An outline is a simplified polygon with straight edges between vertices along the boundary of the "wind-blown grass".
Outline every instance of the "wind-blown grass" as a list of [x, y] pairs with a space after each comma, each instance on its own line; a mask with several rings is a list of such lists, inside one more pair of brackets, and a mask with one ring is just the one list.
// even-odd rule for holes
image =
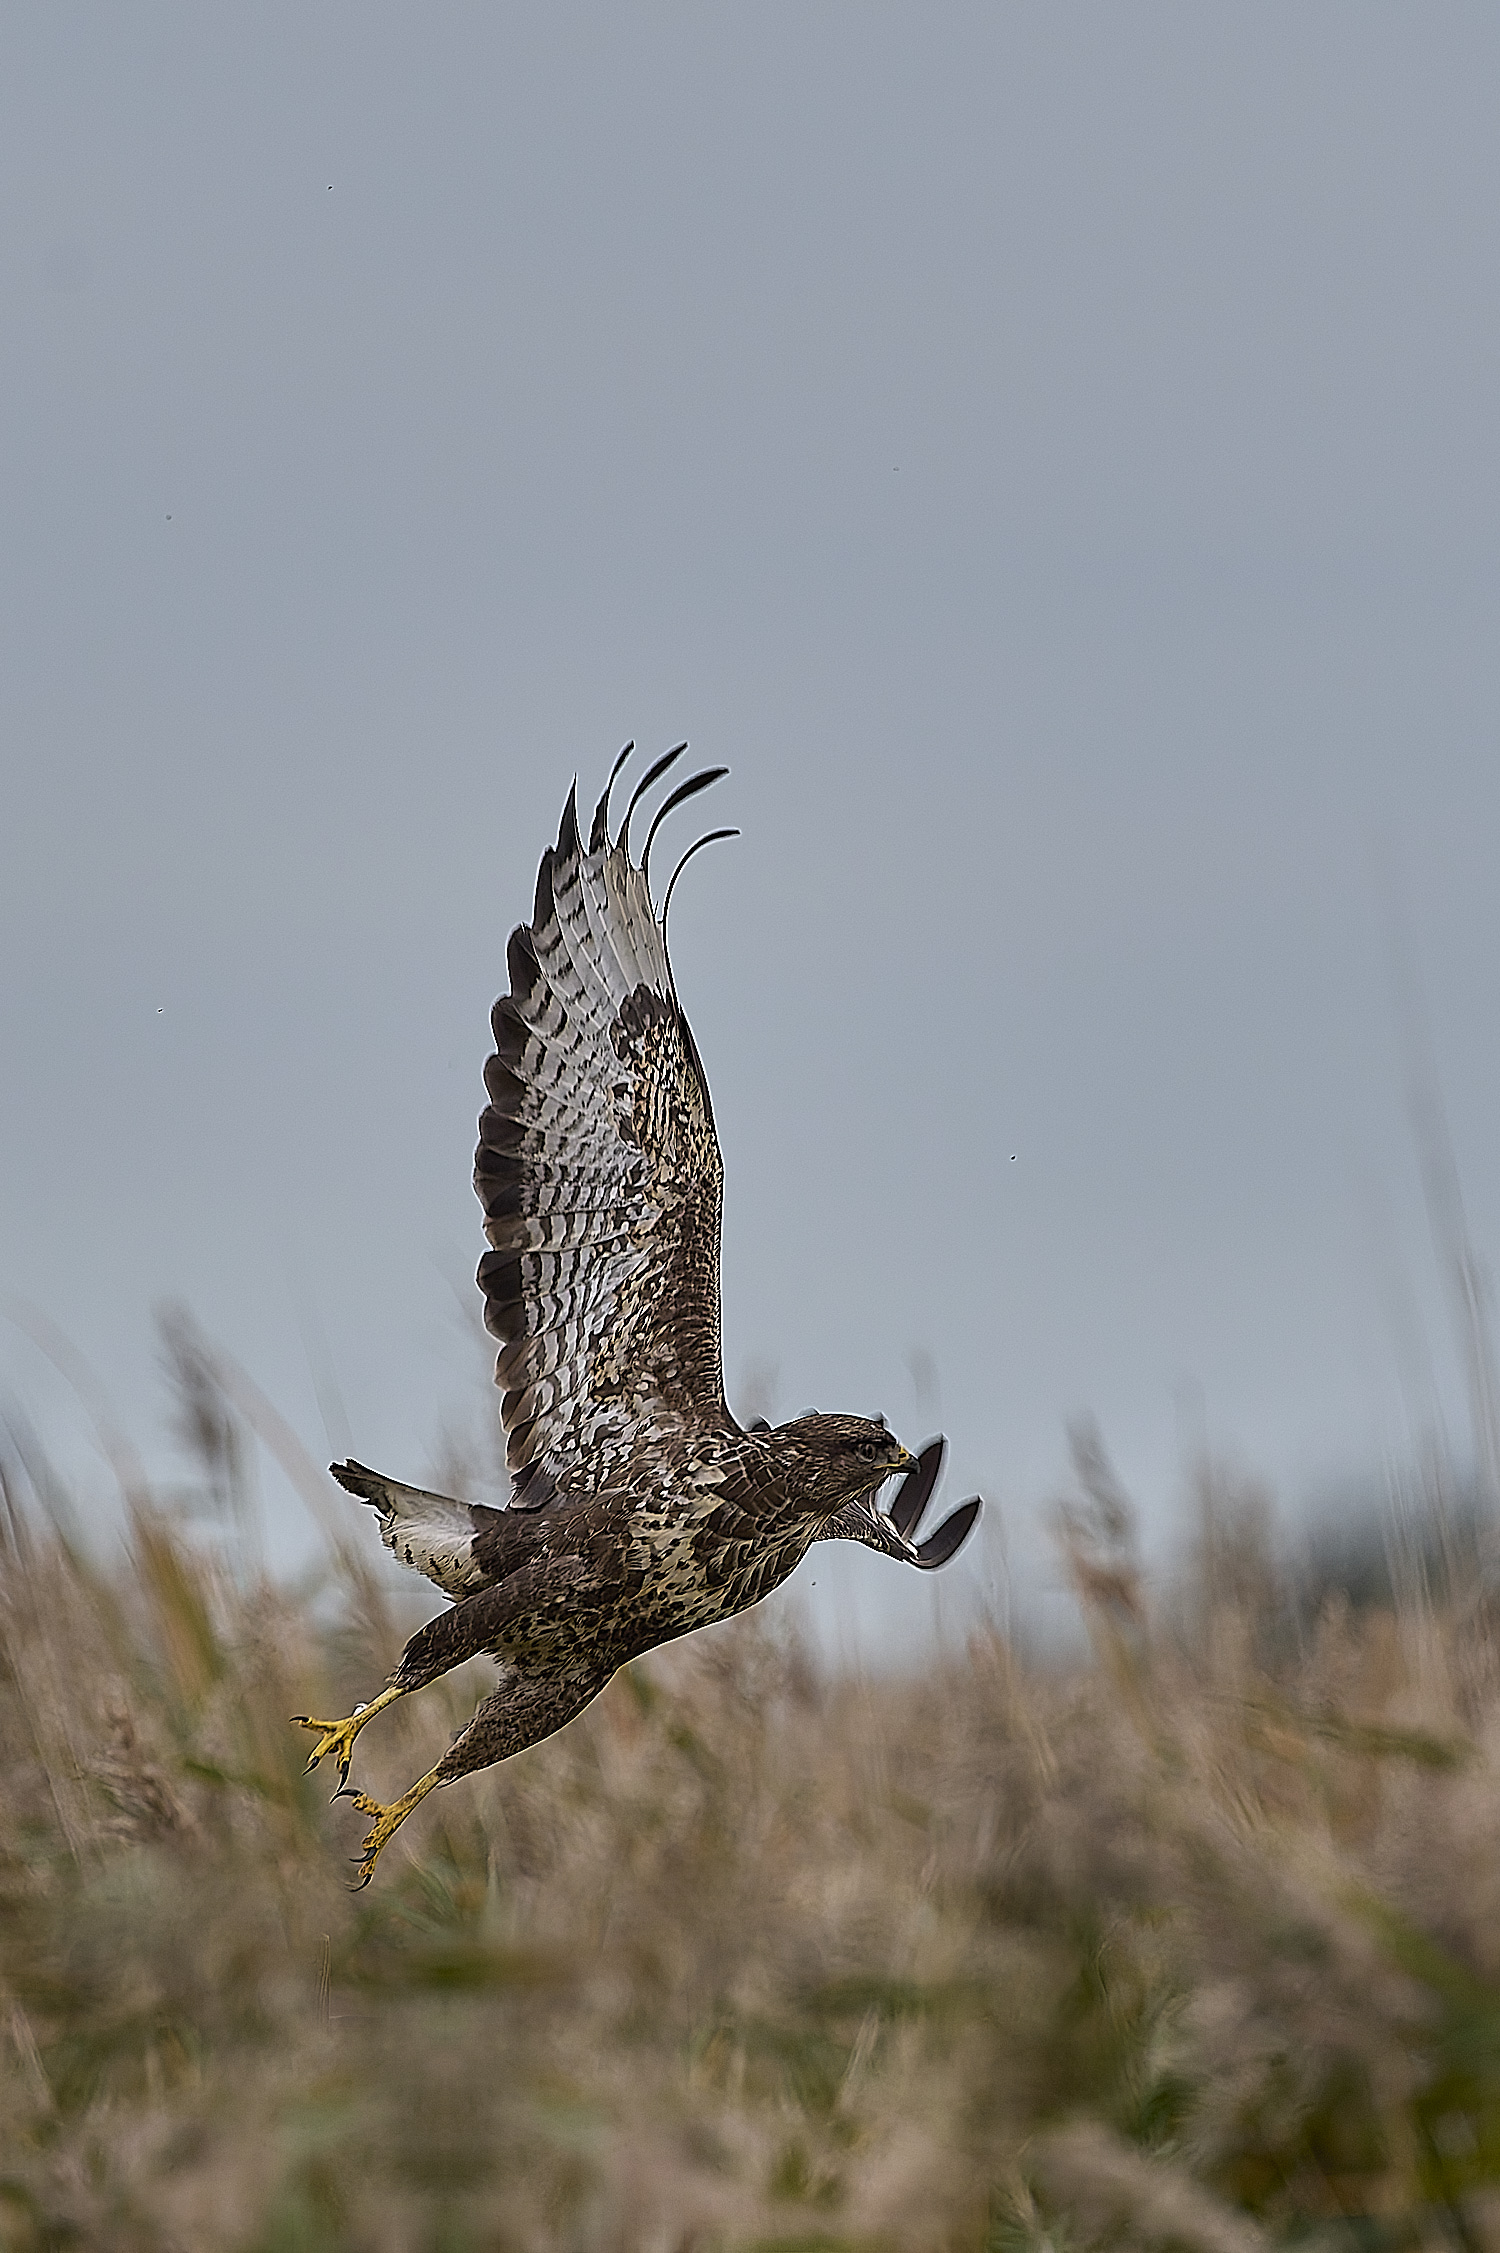
[[[1491, 1612], [1473, 1593], [1300, 1614], [1244, 1512], [1225, 1511], [1156, 1612], [1136, 1566], [1130, 1511], [1089, 1442], [1062, 1537], [1093, 1639], [1089, 1664], [1051, 1667], [982, 1632], [911, 1680], [824, 1679], [772, 1610], [637, 1664], [558, 1738], [428, 1801], [389, 1848], [368, 1893], [343, 1890], [363, 1823], [312, 1776], [292, 1712], [342, 1712], [386, 1670], [407, 1629], [369, 1577], [346, 1578], [341, 1607], [269, 1585], [135, 1491], [127, 1554], [105, 1567], [68, 1541], [12, 1464], [6, 1479], [0, 1637], [0, 2247], [462, 2253], [468, 2249], [929, 2248], [1176, 2246], [1239, 2253], [1269, 2241], [1359, 2249], [1500, 2243], [1500, 1671]], [[387, 1794], [426, 1768], [469, 1711], [484, 1674], [475, 1667], [393, 1710], [358, 1741], [359, 1781]]]

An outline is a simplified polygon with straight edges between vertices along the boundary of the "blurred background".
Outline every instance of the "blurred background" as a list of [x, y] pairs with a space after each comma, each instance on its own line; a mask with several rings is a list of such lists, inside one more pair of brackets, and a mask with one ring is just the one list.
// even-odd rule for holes
[[[1498, 978], [1500, 17], [1481, 6], [348, 6], [52, 5], [0, 27], [0, 399], [5, 517], [0, 793], [0, 2253], [1487, 2253], [1500, 2248], [1500, 1444], [1488, 1261], [1500, 1236]], [[949, 1501], [983, 1487], [983, 1532], [941, 1577], [819, 1547], [778, 1602], [631, 1666], [559, 1736], [422, 1804], [358, 1896], [342, 1884], [362, 1830], [287, 1716], [350, 1712], [432, 1606], [321, 1467], [347, 1450], [401, 1478], [497, 1495], [495, 1406], [472, 1278], [482, 1238], [469, 1180], [491, 1000], [573, 775], [590, 799], [629, 736], [650, 756], [681, 738], [734, 773], [708, 803], [744, 835], [695, 864], [673, 907], [674, 954], [725, 1146], [725, 1374], [741, 1414], [881, 1409], [905, 1438], [950, 1433]], [[356, 1784], [391, 1797], [434, 1762], [493, 1676], [476, 1663], [384, 1715], [359, 1741]]]
[[[694, 867], [675, 920], [680, 983], [711, 1077], [726, 1159], [725, 1336], [730, 1399], [775, 1416], [839, 1405], [952, 1436], [954, 1482], [992, 1496], [990, 1540], [944, 1586], [1024, 1577], [1075, 1412], [1095, 1412], [1158, 1542], [1179, 1522], [1184, 1468], [1206, 1452], [1254, 1467], [1293, 1523], [1327, 1494], [1373, 1493], [1438, 1438], [1465, 1477], [1476, 1465], [1471, 1288], [1497, 1235], [1497, 542], [1497, 20], [1484, 7], [382, 7], [319, 3], [243, 10], [58, 5], [11, 15], [0, 76], [6, 557], [0, 846], [0, 1386], [45, 1432], [102, 1525], [115, 1507], [93, 1428], [106, 1412], [161, 1477], [179, 1464], [152, 1310], [183, 1302], [321, 1461], [337, 1449], [420, 1480], [456, 1449], [480, 1457], [491, 1411], [471, 1273], [482, 1242], [469, 1177], [489, 1005], [572, 776], [592, 794], [625, 738], [733, 767], [712, 808], [745, 834]], [[920, 1641], [932, 1591], [859, 1555], [809, 1571], [826, 1632]], [[307, 1554], [306, 1516], [268, 1456], [260, 1496], [277, 1553]]]

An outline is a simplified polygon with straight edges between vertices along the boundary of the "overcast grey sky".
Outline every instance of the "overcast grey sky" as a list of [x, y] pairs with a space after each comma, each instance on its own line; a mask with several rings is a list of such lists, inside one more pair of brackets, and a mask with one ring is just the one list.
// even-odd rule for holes
[[[1295, 1497], [1400, 1439], [1423, 1403], [1398, 1337], [1408, 1296], [1454, 1421], [1462, 1397], [1423, 1226], [1382, 925], [1401, 900], [1478, 1245], [1499, 1244], [1497, 439], [1500, 18], [1487, 6], [441, 6], [76, 7], [10, 10], [0, 80], [5, 570], [0, 899], [0, 1298], [41, 1306], [91, 1360], [150, 1459], [170, 1463], [150, 1309], [185, 1298], [324, 1458], [334, 1443], [402, 1476], [428, 1473], [443, 1426], [472, 1416], [484, 1360], [470, 1323], [480, 1224], [468, 1180], [490, 1001], [573, 772], [593, 791], [625, 737], [733, 766], [710, 806], [745, 835], [696, 864], [673, 909], [678, 980], [709, 1070], [726, 1158], [725, 1329], [731, 1399], [775, 1367], [775, 1408], [880, 1408], [915, 1437], [939, 1419], [913, 1350], [932, 1357], [959, 1491], [982, 1481], [1020, 1540], [1062, 1472], [1066, 1416], [1094, 1408], [1128, 1478], [1159, 1515], [1175, 1496], [1185, 1414]], [[78, 1415], [22, 1330], [0, 1324], [0, 1384], [68, 1448]], [[323, 1336], [348, 1419], [325, 1436], [310, 1370]]]

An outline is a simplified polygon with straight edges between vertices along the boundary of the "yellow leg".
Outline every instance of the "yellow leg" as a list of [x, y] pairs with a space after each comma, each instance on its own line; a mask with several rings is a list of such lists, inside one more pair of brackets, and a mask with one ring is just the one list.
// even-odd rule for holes
[[356, 1708], [354, 1713], [343, 1720], [329, 1721], [303, 1715], [291, 1717], [294, 1723], [304, 1728], [324, 1732], [308, 1759], [305, 1772], [309, 1772], [330, 1752], [337, 1752], [341, 1790], [347, 1781], [355, 1736], [369, 1720], [406, 1692], [396, 1687], [388, 1687], [369, 1703]]
[[352, 1890], [359, 1890], [369, 1883], [379, 1853], [406, 1817], [441, 1779], [437, 1767], [415, 1782], [395, 1803], [385, 1805], [362, 1793], [352, 1795], [354, 1803], [363, 1813], [374, 1818], [373, 1826], [362, 1843], [359, 1874], [353, 1882]]

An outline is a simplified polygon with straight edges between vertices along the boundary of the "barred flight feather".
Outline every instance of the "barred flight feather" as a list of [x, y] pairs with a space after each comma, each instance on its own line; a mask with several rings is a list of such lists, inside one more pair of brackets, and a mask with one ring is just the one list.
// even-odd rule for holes
[[680, 1423], [728, 1430], [719, 1355], [718, 1270], [722, 1166], [700, 1061], [681, 1012], [645, 876], [629, 857], [629, 820], [643, 791], [673, 763], [680, 750], [658, 762], [632, 796], [616, 842], [608, 843], [608, 793], [597, 807], [586, 852], [579, 841], [575, 789], [568, 797], [555, 846], [542, 857], [532, 924], [515, 930], [507, 948], [511, 992], [494, 1009], [496, 1052], [485, 1071], [490, 1103], [481, 1121], [475, 1176], [492, 1251], [479, 1271], [488, 1325], [503, 1345], [496, 1369], [517, 1505], [596, 1491], [620, 1460], [664, 1440]]

